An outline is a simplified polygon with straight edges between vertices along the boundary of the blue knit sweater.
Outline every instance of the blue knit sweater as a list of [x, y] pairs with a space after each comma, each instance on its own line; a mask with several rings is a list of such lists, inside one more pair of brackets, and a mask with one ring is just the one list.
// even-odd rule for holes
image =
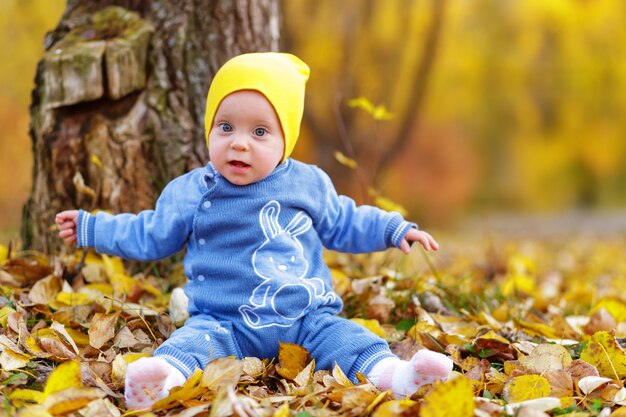
[[330, 272], [322, 257], [323, 247], [344, 252], [359, 253], [383, 250], [389, 247], [398, 246], [410, 227], [417, 227], [407, 222], [397, 213], [389, 213], [371, 206], [356, 206], [352, 199], [337, 194], [328, 176], [317, 167], [288, 159], [263, 180], [244, 186], [233, 185], [218, 173], [210, 163], [175, 179], [166, 186], [153, 209], [134, 214], [113, 215], [103, 212], [92, 215], [81, 209], [78, 221], [78, 247], [94, 247], [98, 252], [135, 260], [153, 260], [165, 258], [187, 247], [184, 263], [185, 273], [189, 280], [184, 289], [188, 297], [190, 314], [205, 313], [224, 320], [243, 320], [249, 327], [288, 326], [312, 310], [323, 308], [333, 313], [341, 312], [342, 302], [333, 291]]

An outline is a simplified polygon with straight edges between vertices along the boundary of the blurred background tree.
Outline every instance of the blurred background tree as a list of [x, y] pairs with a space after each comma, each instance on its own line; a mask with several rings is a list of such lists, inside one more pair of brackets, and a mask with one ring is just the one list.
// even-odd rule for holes
[[[622, 121], [626, 106], [626, 4], [620, 0], [533, 0], [515, 1], [485, 0], [448, 0], [438, 8], [436, 0], [348, 1], [283, 1], [282, 49], [298, 54], [312, 67], [302, 139], [294, 156], [321, 165], [331, 173], [340, 190], [365, 200], [357, 172], [336, 161], [333, 156], [337, 149], [350, 157], [352, 145], [359, 164], [384, 195], [403, 205], [420, 224], [453, 225], [455, 220], [487, 211], [552, 211], [578, 209], [623, 209], [626, 205], [626, 125]], [[29, 191], [31, 160], [27, 109], [36, 63], [43, 53], [43, 32], [54, 27], [66, 5], [63, 0], [4, 0], [0, 5], [0, 44], [7, 58], [0, 65], [0, 125], [4, 136], [0, 144], [0, 228], [18, 228], [21, 207]], [[409, 104], [416, 91], [416, 77], [429, 45], [437, 44], [417, 110]], [[377, 168], [384, 151], [400, 137], [405, 125], [407, 146], [381, 170]], [[393, 116], [376, 120], [361, 108], [349, 106], [350, 100], [363, 97]], [[439, 28], [435, 40], [431, 43], [434, 28]]]

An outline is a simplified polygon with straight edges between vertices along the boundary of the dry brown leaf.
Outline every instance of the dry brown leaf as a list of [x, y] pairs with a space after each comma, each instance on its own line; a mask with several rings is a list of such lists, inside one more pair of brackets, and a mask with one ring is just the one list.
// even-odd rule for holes
[[586, 362], [579, 359], [575, 359], [568, 367], [564, 368], [566, 372], [570, 373], [575, 381], [587, 376], [600, 376], [596, 367]]
[[76, 357], [76, 353], [53, 331], [48, 328], [46, 329], [42, 329], [34, 333], [35, 338], [40, 346], [52, 357], [59, 361], [64, 361], [73, 359]]
[[483, 357], [494, 357], [504, 361], [509, 360], [513, 360], [517, 358], [517, 351], [513, 348], [508, 340], [498, 335], [494, 331], [490, 331], [475, 339], [473, 343], [474, 349]]
[[569, 397], [573, 396], [574, 384], [572, 377], [569, 373], [563, 370], [551, 370], [542, 374], [548, 380], [550, 387], [550, 396], [555, 397]]
[[89, 343], [93, 348], [99, 349], [108, 342], [115, 336], [115, 325], [118, 319], [119, 315], [118, 313], [109, 314], [95, 313], [88, 331], [89, 339]]
[[556, 344], [541, 344], [536, 346], [530, 355], [520, 360], [522, 365], [538, 374], [542, 374], [547, 371], [563, 370], [567, 366], [572, 363], [572, 359], [568, 351], [563, 346]]
[[38, 304], [48, 304], [55, 299], [57, 295], [62, 289], [62, 279], [55, 275], [50, 275], [45, 278], [38, 280], [33, 286], [29, 292], [29, 297], [32, 302]]
[[599, 331], [610, 331], [616, 328], [617, 323], [614, 317], [604, 308], [600, 308], [591, 315], [588, 323], [582, 327], [585, 334], [592, 335]]
[[206, 387], [213, 391], [217, 391], [221, 387], [237, 384], [243, 374], [243, 366], [242, 362], [231, 357], [225, 357], [212, 360], [204, 369], [201, 381], [201, 386]]
[[295, 384], [300, 387], [303, 387], [309, 384], [313, 375], [315, 368], [315, 360], [313, 359], [294, 379]]

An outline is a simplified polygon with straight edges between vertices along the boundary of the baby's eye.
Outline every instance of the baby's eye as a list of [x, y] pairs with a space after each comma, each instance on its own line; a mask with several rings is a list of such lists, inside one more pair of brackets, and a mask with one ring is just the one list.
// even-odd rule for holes
[[291, 257], [290, 261], [293, 262], [295, 262], [295, 256], [291, 256]]
[[267, 129], [261, 127], [254, 129], [254, 135], [257, 136], [261, 137], [265, 135], [267, 133]]
[[228, 123], [224, 122], [220, 123], [219, 122], [218, 128], [223, 132], [232, 132], [233, 130], [232, 126]]

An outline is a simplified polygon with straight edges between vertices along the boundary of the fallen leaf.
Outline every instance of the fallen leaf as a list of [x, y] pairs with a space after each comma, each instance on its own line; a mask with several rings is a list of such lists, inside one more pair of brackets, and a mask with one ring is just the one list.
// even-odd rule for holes
[[609, 378], [597, 376], [588, 376], [590, 377], [585, 377], [578, 381], [578, 385], [580, 389], [584, 394], [588, 394], [609, 383], [614, 380]]
[[612, 334], [604, 331], [600, 331], [595, 333], [581, 352], [580, 358], [596, 367], [601, 376], [619, 379], [626, 376], [626, 353], [617, 342]]
[[512, 378], [504, 385], [503, 396], [508, 403], [517, 403], [538, 398], [547, 397], [550, 393], [550, 386], [548, 381], [545, 377], [538, 375], [524, 375]]
[[295, 384], [300, 387], [303, 387], [309, 384], [313, 375], [315, 368], [315, 361], [313, 358], [309, 363], [294, 379]]
[[466, 378], [461, 375], [444, 383], [435, 384], [433, 390], [425, 397], [420, 410], [420, 417], [427, 417], [454, 416], [457, 417], [473, 417], [474, 413], [474, 394], [471, 382]]
[[80, 362], [75, 360], [62, 363], [50, 373], [43, 392], [46, 399], [52, 394], [69, 388], [79, 388], [83, 386], [80, 367]]
[[115, 324], [118, 318], [118, 314], [116, 313], [111, 314], [95, 313], [88, 331], [89, 339], [89, 344], [98, 350], [115, 336]]
[[221, 387], [237, 384], [243, 374], [243, 364], [239, 361], [232, 357], [222, 357], [209, 362], [203, 372], [201, 383], [201, 386], [206, 387], [213, 391], [217, 391]]
[[8, 394], [8, 398], [12, 401], [19, 406], [24, 406], [41, 403], [45, 398], [44, 394], [40, 391], [29, 389], [16, 389]]
[[310, 353], [304, 348], [298, 345], [289, 343], [280, 343], [278, 357], [279, 363], [276, 367], [276, 371], [283, 377], [290, 380], [295, 379], [300, 372], [304, 369], [311, 360]]
[[57, 294], [62, 290], [62, 282], [61, 278], [55, 275], [50, 275], [45, 278], [39, 280], [34, 284], [29, 292], [29, 297], [32, 302], [38, 304], [46, 304], [55, 299]]
[[372, 417], [390, 417], [403, 416], [418, 415], [419, 405], [417, 402], [407, 399], [400, 400], [388, 401], [383, 403], [378, 406], [372, 415]]
[[599, 331], [610, 331], [615, 329], [617, 323], [613, 315], [606, 309], [603, 307], [598, 309], [591, 315], [588, 323], [582, 326], [582, 330], [587, 334], [592, 335]]
[[570, 364], [572, 363], [572, 359], [568, 351], [563, 346], [555, 344], [540, 344], [534, 348], [530, 355], [520, 360], [521, 364], [526, 367], [539, 374], [549, 371], [562, 370]]
[[539, 412], [544, 412], [561, 406], [561, 402], [558, 398], [546, 397], [544, 398], [539, 398], [505, 405], [505, 411], [508, 415], [512, 415], [517, 416], [521, 409], [526, 409], [531, 410]]
[[54, 415], [65, 415], [81, 409], [91, 402], [103, 398], [106, 394], [98, 388], [82, 387], [70, 387], [47, 395], [43, 404], [50, 413]]
[[544, 371], [543, 376], [548, 380], [550, 387], [550, 396], [555, 397], [571, 397], [573, 394], [574, 383], [572, 377], [568, 372], [561, 370]]
[[381, 326], [378, 320], [372, 319], [352, 318], [351, 321], [361, 325], [373, 333], [382, 338], [386, 338], [386, 334], [384, 330]]

